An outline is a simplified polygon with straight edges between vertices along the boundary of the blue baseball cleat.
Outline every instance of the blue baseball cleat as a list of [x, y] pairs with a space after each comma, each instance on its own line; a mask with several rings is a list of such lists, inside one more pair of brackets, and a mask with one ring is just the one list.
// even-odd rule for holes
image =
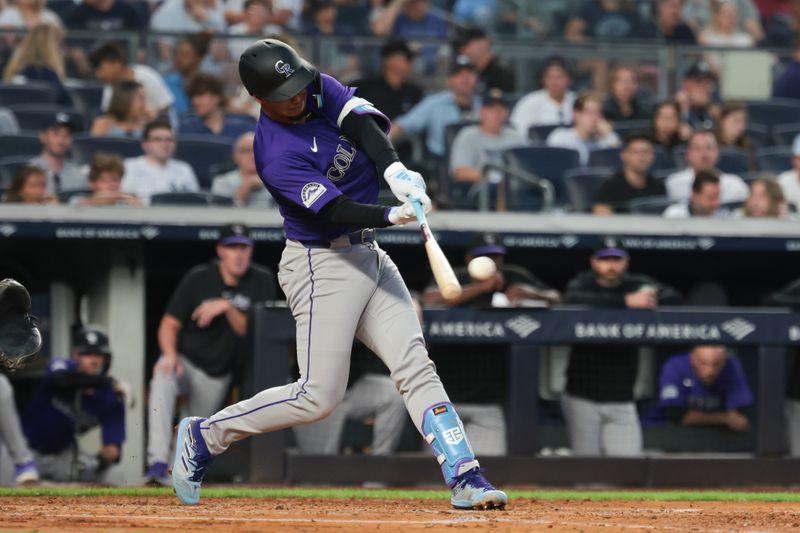
[[506, 506], [508, 499], [506, 494], [502, 491], [495, 489], [484, 477], [480, 468], [474, 468], [455, 478], [456, 482], [452, 489], [451, 503], [454, 508], [461, 509], [502, 509]]
[[198, 417], [187, 417], [182, 419], [179, 425], [175, 449], [175, 456], [172, 471], [172, 477], [174, 490], [180, 501], [186, 505], [196, 505], [200, 498], [200, 490], [203, 478], [214, 457], [209, 451], [200, 433], [200, 423], [207, 419]]

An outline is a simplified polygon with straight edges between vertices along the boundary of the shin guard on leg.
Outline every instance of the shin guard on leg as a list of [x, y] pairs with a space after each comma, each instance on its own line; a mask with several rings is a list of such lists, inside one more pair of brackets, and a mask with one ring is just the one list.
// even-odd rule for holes
[[468, 440], [462, 423], [451, 403], [440, 403], [428, 408], [423, 414], [422, 427], [424, 438], [432, 448], [442, 471], [445, 481], [450, 488], [456, 484], [456, 477], [470, 470], [479, 466]]

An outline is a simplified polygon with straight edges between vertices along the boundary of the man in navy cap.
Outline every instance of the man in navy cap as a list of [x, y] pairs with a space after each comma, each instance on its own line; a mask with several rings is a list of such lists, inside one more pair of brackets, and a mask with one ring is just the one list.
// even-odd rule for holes
[[65, 190], [88, 189], [87, 177], [72, 160], [69, 153], [72, 146], [73, 134], [76, 126], [72, 122], [70, 116], [63, 112], [53, 113], [53, 116], [39, 133], [39, 139], [43, 147], [42, 154], [29, 162], [45, 170], [47, 181], [47, 193], [54, 194]]
[[179, 396], [186, 396], [185, 409], [193, 414], [209, 416], [223, 404], [230, 386], [235, 357], [240, 339], [246, 334], [249, 314], [254, 304], [275, 299], [275, 277], [268, 268], [251, 263], [254, 242], [247, 227], [241, 223], [222, 227], [216, 248], [217, 258], [190, 270], [179, 283], [168, 304], [158, 330], [158, 341], [161, 355], [153, 369], [148, 408], [149, 427], [146, 477], [149, 484], [168, 484], [167, 465], [174, 424], [175, 404]]

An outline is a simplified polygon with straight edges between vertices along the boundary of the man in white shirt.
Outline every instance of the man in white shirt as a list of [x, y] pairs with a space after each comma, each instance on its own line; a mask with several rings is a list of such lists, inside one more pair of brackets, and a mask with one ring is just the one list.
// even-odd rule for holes
[[571, 77], [565, 61], [558, 57], [553, 57], [547, 60], [542, 70], [541, 80], [543, 88], [533, 92], [521, 98], [512, 111], [510, 118], [512, 124], [523, 137], [527, 138], [530, 127], [540, 125], [567, 125], [572, 123], [572, 113], [575, 97], [575, 93], [569, 89], [571, 82]]
[[693, 181], [691, 194], [689, 202], [681, 202], [671, 205], [664, 211], [663, 216], [667, 218], [714, 217], [722, 217], [729, 216], [730, 212], [726, 209], [721, 209], [720, 196], [720, 178], [712, 172], [706, 171], [699, 171]]
[[558, 128], [552, 131], [549, 135], [546, 142], [547, 146], [575, 149], [580, 155], [580, 163], [584, 166], [588, 164], [590, 152], [597, 149], [613, 147], [620, 145], [620, 140], [609, 123], [604, 118], [602, 112], [602, 100], [599, 94], [588, 91], [580, 94], [575, 100], [573, 107], [573, 126]]
[[190, 165], [185, 162], [172, 159], [175, 151], [175, 138], [174, 133], [168, 122], [155, 121], [147, 124], [143, 133], [142, 148], [145, 155], [133, 158], [129, 158], [124, 161], [125, 171], [121, 191], [134, 194], [148, 201], [153, 194], [171, 192], [195, 192], [199, 190], [197, 179]]
[[793, 157], [793, 169], [787, 170], [779, 174], [777, 179], [783, 191], [786, 202], [794, 203], [797, 208], [800, 208], [800, 134], [794, 138], [792, 149]]
[[716, 167], [720, 156], [718, 144], [712, 130], [697, 130], [691, 134], [687, 142], [686, 160], [688, 167], [681, 171], [669, 175], [666, 180], [667, 195], [677, 201], [689, 201], [691, 194], [691, 188], [697, 172], [704, 171], [709, 171], [719, 176], [721, 192], [721, 200], [723, 204], [742, 201], [746, 200], [750, 190], [747, 185], [739, 176], [720, 172]]
[[228, 32], [231, 35], [245, 35], [250, 37], [239, 39], [228, 39], [228, 47], [233, 58], [237, 58], [255, 41], [254, 35], [262, 35], [279, 34], [283, 31], [281, 26], [269, 22], [273, 17], [271, 13], [269, 1], [265, 0], [245, 0], [243, 10], [243, 21], [229, 27]]
[[146, 65], [129, 65], [124, 51], [117, 45], [113, 43], [107, 43], [94, 50], [90, 56], [90, 61], [95, 72], [97, 78], [105, 83], [101, 106], [102, 110], [107, 110], [110, 101], [113, 86], [123, 81], [135, 81], [141, 84], [144, 88], [147, 110], [152, 120], [163, 114], [169, 115], [172, 111], [174, 97], [161, 76], [157, 71]]
[[193, 33], [205, 31], [211, 33], [224, 32], [226, 28], [225, 11], [222, 1], [218, 0], [165, 0], [153, 14], [150, 20], [150, 29], [156, 32], [171, 33]]
[[233, 160], [236, 165], [236, 169], [215, 177], [212, 184], [211, 193], [233, 198], [236, 204], [240, 206], [254, 208], [270, 208], [276, 206], [271, 196], [264, 186], [257, 172], [254, 156], [254, 132], [248, 132], [241, 135], [234, 143]]

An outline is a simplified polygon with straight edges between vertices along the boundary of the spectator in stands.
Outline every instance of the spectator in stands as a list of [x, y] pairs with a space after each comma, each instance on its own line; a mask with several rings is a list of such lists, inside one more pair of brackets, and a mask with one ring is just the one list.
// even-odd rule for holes
[[726, 209], [721, 209], [720, 192], [720, 178], [712, 171], [697, 171], [691, 186], [691, 194], [689, 200], [676, 203], [670, 206], [664, 211], [663, 216], [667, 218], [686, 218], [698, 216], [703, 217], [726, 217], [731, 213]]
[[479, 111], [479, 100], [475, 93], [477, 78], [476, 69], [465, 56], [458, 56], [452, 64], [447, 82], [448, 89], [425, 97], [407, 113], [397, 118], [392, 124], [391, 137], [394, 142], [405, 134], [425, 134], [425, 144], [429, 152], [434, 156], [440, 158], [445, 155], [445, 130], [446, 126], [460, 121], [474, 119]]
[[239, 345], [246, 332], [250, 313], [255, 305], [276, 298], [275, 277], [269, 269], [252, 262], [254, 242], [247, 227], [241, 224], [223, 226], [216, 248], [217, 259], [191, 269], [180, 281], [168, 304], [158, 329], [158, 341], [161, 354], [153, 369], [148, 406], [147, 478], [150, 484], [169, 484], [167, 473], [176, 402], [181, 395], [187, 399], [182, 410], [197, 416], [208, 416], [218, 409], [229, 392], [235, 360]]
[[481, 180], [483, 167], [491, 159], [489, 153], [527, 144], [527, 139], [507, 124], [509, 113], [509, 104], [507, 95], [497, 88], [489, 90], [483, 98], [480, 113], [480, 124], [472, 126], [467, 126], [460, 130], [454, 140], [449, 161], [452, 177], [457, 182], [473, 184]]
[[740, 150], [746, 152], [749, 157], [749, 170], [755, 170], [757, 165], [756, 152], [756, 145], [746, 130], [748, 118], [748, 113], [746, 105], [742, 102], [732, 101], [726, 101], [720, 108], [719, 117], [715, 129], [715, 134], [717, 141], [719, 147]]
[[548, 125], [566, 125], [572, 123], [572, 111], [575, 99], [575, 93], [570, 89], [571, 83], [571, 75], [565, 60], [559, 57], [551, 57], [545, 61], [540, 77], [543, 88], [532, 92], [522, 97], [515, 106], [510, 117], [510, 121], [521, 135], [528, 137], [531, 126]]
[[693, 30], [684, 20], [681, 12], [682, 8], [683, 0], [658, 0], [657, 5], [657, 14], [656, 23], [660, 35], [667, 44], [675, 44], [692, 45], [696, 44], [696, 38]]
[[423, 91], [418, 85], [410, 81], [414, 58], [416, 54], [405, 40], [398, 39], [390, 39], [381, 48], [381, 55], [382, 59], [381, 72], [378, 76], [354, 82], [353, 85], [359, 88], [359, 96], [369, 101], [391, 120], [407, 112], [422, 99]]
[[599, 215], [608, 215], [616, 213], [629, 213], [628, 203], [636, 198], [666, 196], [666, 190], [663, 182], [652, 177], [650, 170], [655, 159], [653, 145], [649, 137], [642, 133], [632, 133], [625, 138], [620, 157], [623, 164], [621, 169], [603, 182], [595, 194], [592, 209], [593, 213]]
[[[36, 390], [23, 418], [23, 428], [36, 457], [41, 476], [45, 479], [56, 481], [91, 481], [106, 484], [121, 484], [123, 480], [119, 463], [122, 445], [126, 439], [125, 424], [125, 401], [130, 398], [130, 387], [108, 375], [111, 358], [108, 336], [98, 330], [88, 327], [78, 334], [69, 359], [55, 358], [50, 360], [44, 377]], [[97, 453], [90, 455], [77, 450], [76, 438], [96, 426], [101, 427], [102, 443]]]
[[90, 56], [90, 61], [98, 79], [105, 83], [101, 108], [107, 111], [111, 99], [112, 87], [124, 81], [136, 81], [144, 88], [144, 92], [148, 119], [152, 120], [161, 115], [171, 113], [174, 99], [160, 74], [151, 67], [139, 64], [130, 65], [125, 52], [119, 45], [109, 42], [94, 50]]
[[19, 125], [13, 112], [9, 109], [0, 107], [0, 135], [18, 135], [20, 131]]
[[89, 132], [94, 136], [124, 137], [131, 138], [141, 138], [144, 127], [151, 118], [151, 114], [147, 108], [145, 90], [139, 82], [131, 80], [124, 80], [114, 86], [106, 113], [96, 117]]
[[602, 100], [598, 94], [586, 91], [582, 93], [577, 97], [573, 106], [573, 126], [569, 128], [563, 127], [557, 128], [550, 133], [546, 142], [548, 146], [568, 148], [573, 149], [579, 152], [582, 166], [588, 164], [590, 150], [612, 147], [619, 145], [619, 138], [602, 114]]
[[26, 29], [30, 30], [41, 24], [46, 24], [61, 27], [62, 23], [57, 14], [46, 8], [44, 0], [16, 0], [16, 2], [6, 6], [0, 10], [0, 28], [19, 29]]
[[786, 201], [793, 203], [798, 210], [800, 210], [800, 134], [794, 138], [792, 147], [793, 159], [793, 168], [780, 173], [777, 179], [783, 191]]
[[65, 106], [72, 106], [72, 101], [64, 85], [65, 75], [64, 59], [61, 50], [64, 34], [62, 27], [46, 24], [40, 24], [26, 34], [18, 48], [14, 51], [3, 72], [3, 82], [22, 84], [30, 82], [42, 83], [51, 87], [55, 93], [55, 102]]
[[690, 196], [690, 190], [696, 174], [701, 171], [708, 171], [718, 176], [720, 180], [721, 192], [721, 200], [722, 204], [746, 200], [749, 191], [747, 186], [740, 176], [721, 172], [716, 168], [720, 155], [716, 139], [712, 131], [700, 130], [692, 133], [688, 140], [685, 158], [688, 165], [686, 169], [669, 175], [666, 180], [667, 196], [678, 201], [687, 201]]
[[[634, 384], [638, 369], [638, 345], [584, 344], [572, 347], [566, 374], [566, 389], [562, 396], [562, 408], [566, 422], [573, 454], [581, 456], [636, 456], [642, 453], [642, 435], [634, 398]], [[628, 272], [629, 256], [619, 240], [611, 237], [604, 237], [595, 249], [590, 260], [592, 269], [577, 276], [568, 283], [563, 299], [563, 304], [617, 308], [652, 309], [662, 305], [673, 305], [682, 302], [678, 292], [648, 276]]]
[[705, 46], [716, 47], [734, 47], [749, 48], [754, 46], [755, 42], [752, 35], [743, 30], [737, 29], [738, 13], [736, 0], [710, 0], [712, 15], [709, 21], [703, 28], [698, 37], [699, 43]]
[[479, 76], [479, 91], [483, 92], [496, 87], [506, 93], [513, 93], [516, 89], [515, 75], [512, 69], [504, 65], [492, 49], [492, 44], [486, 32], [480, 28], [471, 27], [461, 31], [454, 44], [455, 55], [464, 55], [475, 65]]
[[97, 31], [111, 34], [118, 31], [138, 31], [143, 29], [145, 21], [141, 20], [136, 10], [124, 1], [112, 0], [83, 0], [64, 17], [64, 25], [71, 30]]
[[182, 118], [179, 127], [180, 134], [191, 134], [214, 135], [231, 142], [245, 132], [254, 131], [254, 121], [249, 117], [226, 113], [226, 99], [222, 80], [209, 74], [199, 73], [189, 81], [187, 91], [191, 101], [194, 113]]
[[688, 353], [671, 356], [664, 364], [659, 375], [659, 397], [658, 410], [661, 418], [683, 426], [722, 426], [733, 431], [742, 432], [750, 428], [749, 420], [740, 410], [753, 405], [753, 397], [740, 362], [735, 356], [729, 355], [725, 347], [720, 345], [697, 345]]
[[[310, 16], [304, 29], [304, 33], [311, 36], [340, 36], [353, 34], [357, 31], [350, 24], [358, 21], [350, 21], [338, 17], [338, 6], [334, 0], [315, 0], [311, 3]], [[330, 74], [344, 83], [349, 84], [354, 80], [359, 78], [361, 74], [361, 63], [358, 47], [346, 42], [340, 43], [331, 42], [327, 45], [331, 48], [330, 62], [327, 70]]]
[[676, 147], [685, 145], [686, 141], [691, 133], [691, 128], [685, 123], [681, 121], [681, 110], [679, 104], [673, 100], [669, 100], [658, 103], [653, 112], [650, 133], [654, 144], [663, 147], [670, 156]]
[[207, 31], [212, 33], [219, 32], [225, 32], [227, 25], [225, 19], [223, 2], [219, 0], [165, 0], [153, 13], [150, 22], [150, 29], [155, 32], [174, 33], [192, 33]]
[[[205, 33], [199, 33], [186, 36], [175, 47], [173, 58], [173, 71], [164, 76], [164, 81], [173, 96], [173, 107], [176, 115], [180, 116], [189, 111], [190, 101], [186, 91], [187, 83], [200, 72], [200, 65], [208, 52], [210, 36]], [[230, 40], [233, 45], [234, 40]]]
[[15, 465], [14, 472], [14, 481], [16, 485], [36, 484], [40, 479], [36, 462], [34, 456], [25, 439], [15, 401], [14, 391], [11, 383], [4, 373], [0, 373], [0, 399], [3, 403], [3, 415], [0, 419], [0, 449], [5, 448], [4, 455], [9, 456]]
[[[408, 40], [423, 38], [430, 38], [444, 40], [448, 37], [447, 22], [438, 15], [431, 12], [429, 0], [390, 0], [385, 8], [375, 12], [371, 25], [374, 34], [380, 36], [391, 36]], [[426, 46], [421, 49], [422, 58], [424, 62], [426, 74], [433, 74], [436, 69], [438, 46]]]
[[282, 26], [269, 22], [272, 17], [270, 4], [268, 0], [245, 0], [243, 8], [243, 20], [237, 24], [228, 27], [228, 35], [245, 35], [250, 37], [241, 39], [232, 39], [228, 40], [228, 46], [231, 52], [231, 56], [238, 59], [244, 51], [258, 36], [265, 35], [276, 35], [282, 33]]
[[719, 2], [731, 1], [735, 5], [737, 16], [737, 29], [747, 32], [754, 42], [760, 42], [764, 35], [763, 28], [761, 22], [759, 12], [752, 0], [685, 0], [683, 10], [683, 18], [692, 25], [695, 33], [699, 33], [712, 22], [713, 17], [714, 3]]
[[689, 67], [684, 75], [681, 90], [676, 93], [675, 98], [681, 108], [682, 121], [687, 122], [693, 129], [712, 129], [718, 111], [713, 99], [713, 88], [716, 78], [711, 67], [708, 63], [702, 61], [696, 63]]
[[797, 33], [794, 39], [791, 58], [783, 64], [783, 70], [775, 79], [773, 83], [772, 96], [776, 98], [790, 98], [800, 100], [800, 33]]
[[9, 203], [40, 204], [53, 204], [57, 203], [57, 199], [54, 195], [47, 192], [46, 184], [47, 180], [45, 172], [42, 168], [32, 165], [23, 165], [16, 173], [5, 193], [4, 202]]
[[304, 0], [271, 0], [271, 16], [267, 22], [282, 27], [284, 32], [293, 33], [299, 32], [302, 28], [302, 16], [305, 3]]
[[89, 178], [89, 194], [76, 195], [70, 199], [70, 203], [78, 205], [122, 205], [141, 206], [144, 202], [133, 194], [122, 192], [121, 187], [122, 178], [124, 174], [124, 163], [119, 156], [112, 154], [96, 153], [90, 163]]
[[645, 120], [651, 118], [651, 111], [650, 107], [639, 94], [639, 79], [638, 70], [635, 65], [627, 64], [619, 64], [612, 71], [609, 93], [603, 106], [603, 113], [606, 119], [612, 122], [631, 120]]
[[256, 208], [273, 208], [275, 204], [260, 178], [257, 172], [254, 156], [254, 133], [250, 131], [242, 134], [236, 141], [233, 148], [233, 158], [236, 168], [224, 174], [215, 177], [212, 184], [211, 193], [232, 198], [238, 206]]
[[122, 190], [127, 193], [132, 193], [148, 202], [152, 194], [171, 192], [195, 192], [200, 189], [193, 168], [185, 162], [173, 159], [176, 146], [175, 134], [168, 122], [156, 121], [147, 124], [144, 129], [142, 141], [143, 156], [125, 159], [125, 171], [122, 183]]
[[[432, 357], [465, 426], [466, 432], [476, 453], [480, 455], [504, 455], [506, 451], [506, 431], [503, 404], [505, 397], [503, 385], [506, 381], [508, 370], [503, 348], [497, 346], [462, 345], [450, 347], [441, 346], [432, 351]], [[472, 236], [468, 250], [464, 257], [465, 266], [476, 257], [490, 257], [498, 268], [495, 274], [485, 280], [476, 280], [471, 277], [466, 267], [456, 268], [456, 274], [463, 287], [462, 293], [457, 300], [445, 300], [432, 279], [424, 293], [423, 301], [425, 306], [441, 306], [480, 309], [499, 307], [558, 304], [560, 300], [560, 293], [545, 284], [524, 267], [505, 263], [506, 248], [500, 244], [497, 234], [477, 233]], [[487, 359], [492, 361], [491, 365], [486, 364]]]
[[581, 42], [590, 39], [615, 40], [628, 38], [633, 39], [640, 39], [651, 38], [654, 33], [654, 29], [651, 23], [642, 19], [636, 9], [635, 2], [630, 0], [592, 0], [584, 3], [567, 23], [564, 36], [567, 40]]
[[781, 186], [773, 177], [764, 176], [755, 180], [750, 183], [750, 193], [740, 213], [744, 217], [784, 218], [788, 216], [788, 207], [785, 200]]
[[39, 139], [43, 148], [42, 153], [37, 157], [31, 160], [30, 164], [37, 166], [45, 171], [47, 180], [46, 189], [49, 194], [54, 194], [61, 191], [75, 189], [82, 189], [86, 187], [86, 176], [72, 159], [70, 155], [70, 150], [72, 146], [74, 126], [68, 114], [60, 112], [55, 114], [52, 118], [39, 133]]

